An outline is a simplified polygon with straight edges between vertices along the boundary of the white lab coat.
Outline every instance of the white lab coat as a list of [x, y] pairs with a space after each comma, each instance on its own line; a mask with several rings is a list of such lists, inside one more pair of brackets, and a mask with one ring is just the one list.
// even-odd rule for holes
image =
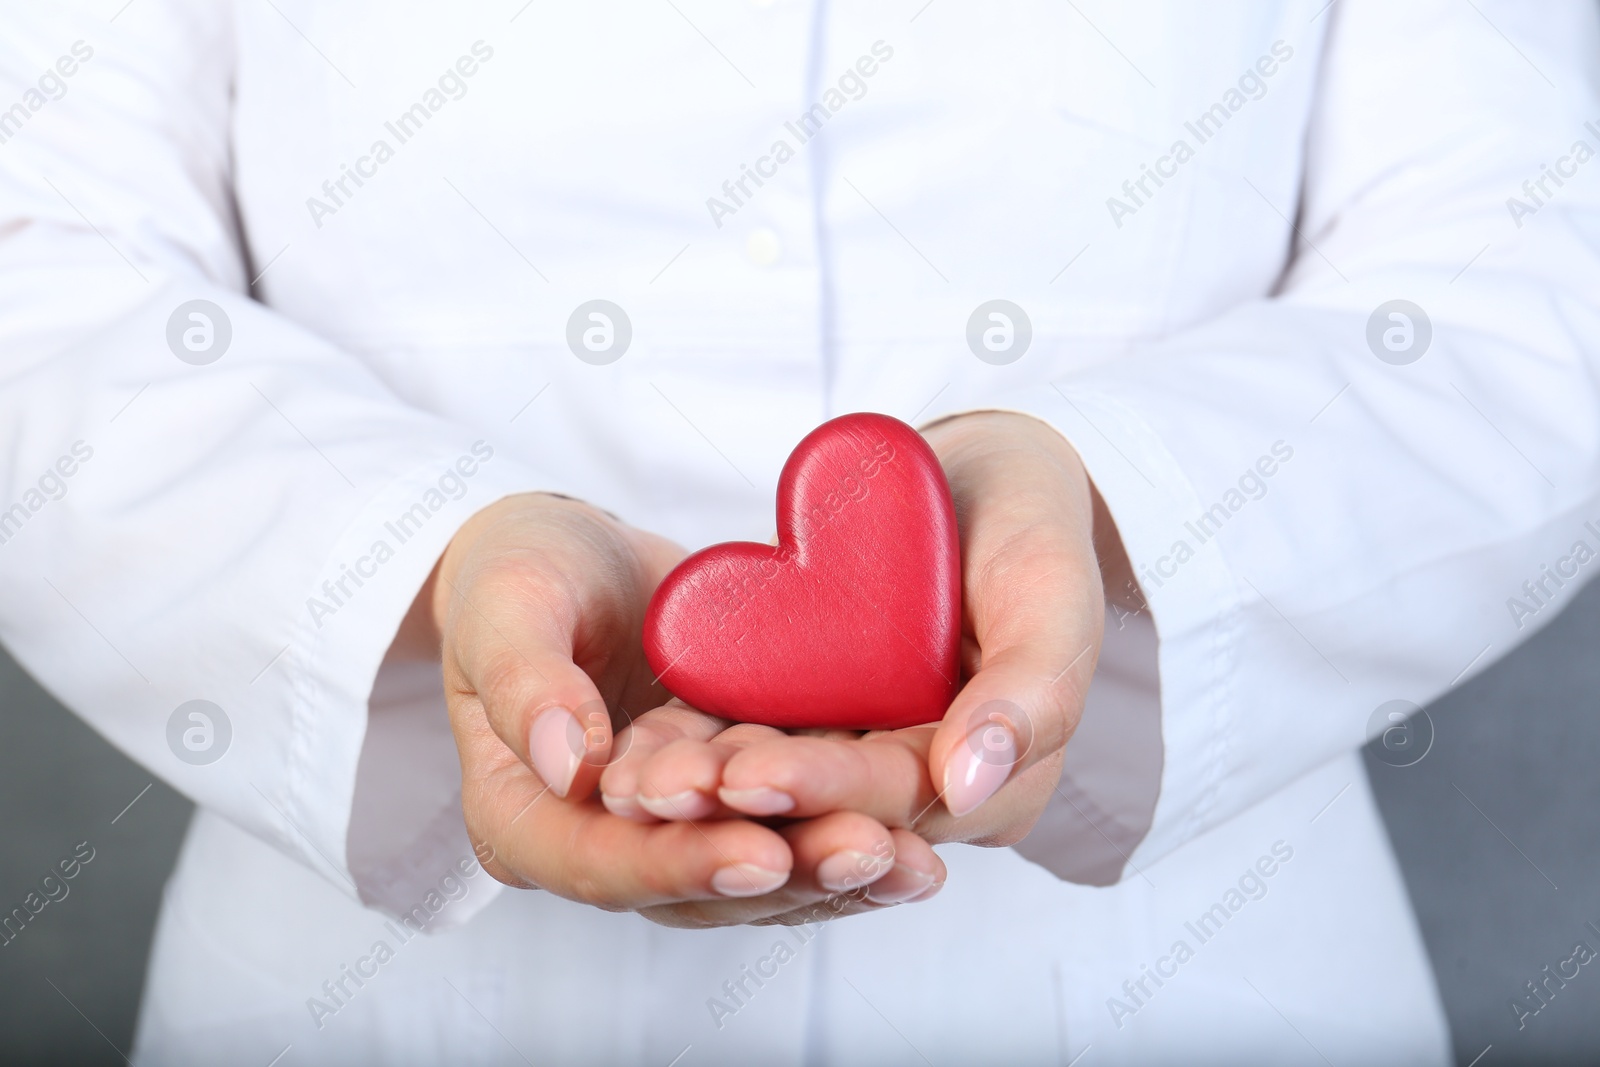
[[[1598, 500], [1599, 166], [1573, 148], [1600, 147], [1593, 4], [1358, 0], [1214, 5], [886, 3], [479, 4], [7, 2], [0, 113], [0, 637], [43, 684], [126, 752], [201, 804], [158, 928], [137, 1053], [141, 1061], [668, 1063], [1115, 1062], [1445, 1062], [1448, 1038], [1414, 921], [1354, 751], [1386, 700], [1427, 702], [1551, 618], [1576, 574]], [[986, 406], [1034, 413], [1072, 440], [1116, 517], [1151, 610], [1116, 620], [1057, 802], [1019, 850], [944, 849], [951, 881], [938, 899], [798, 935], [763, 927], [687, 933], [494, 884], [471, 864], [435, 672], [382, 664], [404, 609], [464, 517], [510, 491], [564, 490], [688, 545], [770, 534], [774, 480], [792, 444], [827, 416], [871, 408], [915, 422]], [[973, 309], [1000, 298], [1026, 311], [1032, 343], [1009, 364], [979, 359], [967, 342]], [[567, 320], [594, 298], [623, 307], [633, 338], [613, 363], [573, 354]], [[232, 729], [221, 759], [192, 763], [168, 720], [189, 700], [212, 701]], [[1382, 349], [1381, 305], [1399, 298], [1424, 308], [1432, 335], [1420, 360]], [[232, 335], [220, 359], [180, 348], [219, 343], [180, 307], [195, 299], [222, 307]]]

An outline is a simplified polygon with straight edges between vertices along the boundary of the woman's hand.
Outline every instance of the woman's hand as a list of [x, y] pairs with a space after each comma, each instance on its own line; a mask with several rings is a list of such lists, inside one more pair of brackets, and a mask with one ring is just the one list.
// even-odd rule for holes
[[763, 728], [737, 727], [710, 739], [681, 731], [667, 742], [658, 736], [675, 728], [652, 711], [632, 727], [657, 735], [606, 772], [603, 790], [637, 788], [648, 812], [660, 817], [751, 814], [811, 818], [831, 812], [855, 812], [930, 840], [1006, 845], [1021, 839], [1037, 820], [1059, 779], [1063, 750], [1077, 724], [1100, 647], [1104, 617], [1102, 562], [1096, 551], [1097, 531], [1108, 577], [1128, 573], [1119, 540], [1073, 448], [1048, 424], [1017, 414], [977, 413], [940, 422], [924, 433], [944, 466], [953, 493], [963, 545], [963, 687], [941, 723], [868, 735], [788, 736]]
[[[638, 910], [661, 922], [676, 925], [811, 921], [874, 906], [864, 888], [891, 875], [897, 860], [924, 874], [928, 885], [943, 881], [944, 869], [925, 841], [904, 830], [892, 831], [867, 815], [836, 811], [777, 830], [742, 817], [705, 824], [643, 822], [609, 811], [590, 794], [617, 746], [614, 731], [635, 710], [654, 707], [667, 698], [649, 672], [639, 640], [644, 612], [656, 584], [685, 553], [662, 538], [631, 528], [589, 505], [550, 495], [528, 494], [504, 499], [470, 518], [450, 543], [397, 638], [397, 647], [440, 650], [447, 704], [463, 770], [463, 810], [469, 833], [492, 876], [512, 886], [543, 888], [609, 910]], [[710, 737], [730, 724], [683, 707], [671, 712], [679, 730]], [[846, 888], [863, 890], [840, 902], [830, 899]]]

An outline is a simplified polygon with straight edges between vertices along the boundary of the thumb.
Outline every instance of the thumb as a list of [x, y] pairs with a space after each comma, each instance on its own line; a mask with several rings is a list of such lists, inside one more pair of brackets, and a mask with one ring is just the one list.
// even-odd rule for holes
[[574, 661], [574, 640], [580, 608], [576, 605], [553, 606], [550, 598], [491, 581], [475, 583], [473, 589], [453, 588], [452, 625], [443, 653], [447, 697], [480, 731], [491, 731], [559, 797], [581, 799], [591, 794], [611, 754], [613, 735], [608, 708], [591, 677]]
[[1019, 644], [987, 657], [952, 704], [933, 739], [929, 761], [931, 777], [951, 814], [957, 818], [971, 813], [1024, 770], [1062, 751], [1081, 717], [1082, 696], [1093, 673], [1099, 641], [1085, 641], [1065, 662], [1048, 647]]

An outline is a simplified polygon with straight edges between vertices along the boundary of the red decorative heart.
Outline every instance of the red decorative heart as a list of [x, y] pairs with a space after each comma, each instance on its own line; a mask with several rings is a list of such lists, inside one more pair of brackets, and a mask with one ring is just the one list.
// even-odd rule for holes
[[662, 581], [648, 608], [642, 637], [649, 664], [669, 691], [703, 712], [786, 728], [894, 729], [941, 719], [959, 687], [960, 554], [953, 504], [942, 467], [925, 440], [911, 427], [886, 415], [849, 414], [822, 424], [798, 444], [780, 475], [777, 500], [778, 546], [736, 542], [713, 545], [688, 557]]

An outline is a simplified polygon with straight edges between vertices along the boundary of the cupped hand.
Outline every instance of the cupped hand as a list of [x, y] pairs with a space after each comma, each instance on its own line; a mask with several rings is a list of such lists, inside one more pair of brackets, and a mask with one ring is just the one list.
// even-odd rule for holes
[[929, 840], [1005, 845], [1019, 841], [1036, 822], [1059, 779], [1063, 751], [1078, 722], [1099, 652], [1104, 622], [1103, 562], [1108, 576], [1127, 570], [1115, 529], [1097, 498], [1075, 450], [1049, 425], [1023, 415], [988, 412], [955, 417], [924, 431], [944, 467], [956, 506], [963, 558], [963, 686], [941, 723], [863, 735], [794, 736], [759, 727], [740, 726], [720, 732], [683, 728], [664, 710], [641, 716], [630, 732], [652, 736], [608, 769], [601, 785], [608, 798], [634, 790], [643, 813], [665, 819], [739, 814], [812, 818], [832, 812], [854, 812]]
[[[473, 516], [453, 538], [416, 602], [397, 643], [439, 649], [449, 715], [463, 771], [462, 803], [467, 828], [491, 876], [512, 886], [540, 888], [609, 910], [637, 910], [662, 923], [682, 925], [810, 921], [882, 905], [867, 895], [900, 864], [924, 873], [929, 883], [943, 880], [943, 866], [923, 839], [857, 812], [837, 811], [775, 828], [748, 818], [648, 823], [609, 811], [592, 794], [606, 762], [623, 751], [615, 732], [632, 711], [657, 706], [666, 698], [645, 662], [639, 635], [651, 591], [684, 554], [682, 548], [579, 502], [542, 493], [505, 498]], [[689, 709], [676, 708], [679, 728], [710, 737], [730, 724]], [[625, 745], [648, 730], [623, 733]]]

